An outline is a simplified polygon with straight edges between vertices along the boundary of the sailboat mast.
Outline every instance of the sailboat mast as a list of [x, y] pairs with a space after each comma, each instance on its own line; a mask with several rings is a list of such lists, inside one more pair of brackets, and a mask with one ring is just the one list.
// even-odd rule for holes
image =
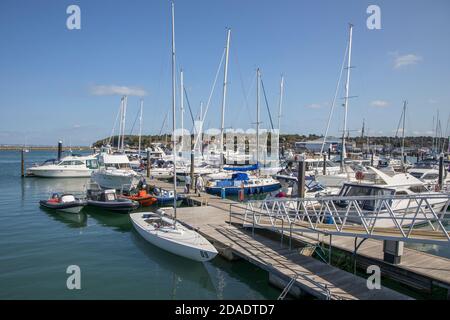
[[144, 101], [141, 98], [140, 105], [140, 113], [139, 121], [140, 123], [139, 128], [139, 132], [138, 149], [138, 156], [140, 159], [141, 155], [141, 144], [142, 126], [143, 108]]
[[124, 101], [124, 97], [122, 96], [121, 100], [120, 109], [119, 114], [120, 112], [119, 121], [119, 129], [118, 136], [117, 147], [117, 151], [120, 151], [121, 147], [122, 130], [123, 120], [122, 122], [123, 116], [123, 111]]
[[282, 106], [284, 90], [284, 76], [282, 75], [281, 74], [280, 91], [279, 108], [278, 113], [278, 125], [279, 135], [281, 132], [281, 124], [282, 110]]
[[126, 118], [127, 102], [127, 96], [125, 96], [124, 99], [123, 111], [123, 115], [122, 136], [122, 140], [121, 151], [124, 152], [124, 147], [125, 129]]
[[184, 149], [184, 82], [183, 69], [181, 69], [180, 74], [180, 99], [181, 123], [181, 144], [180, 151], [183, 151]]
[[256, 86], [257, 91], [256, 95], [257, 97], [256, 102], [257, 112], [256, 117], [257, 115], [256, 124], [256, 163], [258, 166], [259, 162], [259, 135], [260, 115], [260, 70], [261, 69], [257, 68], [257, 88]]
[[175, 69], [176, 65], [175, 64], [175, 21], [174, 2], [171, 3], [172, 19], [172, 121], [172, 142], [173, 164], [174, 188], [174, 218], [176, 219], [177, 212], [176, 208], [177, 196], [177, 189], [176, 191], [177, 186], [176, 165], [176, 140], [175, 135], [176, 123], [176, 119], [175, 115], [176, 111], [175, 103], [176, 105], [175, 94], [176, 87], [175, 78], [176, 74], [175, 73]]
[[219, 153], [220, 151], [220, 167], [221, 171], [223, 169], [224, 161], [224, 136], [225, 114], [226, 98], [227, 86], [228, 70], [229, 52], [231, 29], [227, 30], [226, 53], [225, 57], [224, 74], [223, 88], [222, 103], [222, 108], [221, 127], [221, 131], [220, 148]]
[[342, 139], [342, 143], [341, 166], [342, 171], [344, 168], [344, 160], [346, 156], [345, 135], [346, 135], [347, 127], [347, 123], [348, 105], [349, 97], [350, 75], [351, 62], [352, 46], [352, 41], [353, 25], [349, 23], [349, 33], [348, 54], [347, 73], [347, 77], [345, 89], [345, 93], [344, 116], [344, 123]]
[[402, 137], [401, 154], [401, 159], [402, 167], [404, 167], [404, 152], [405, 134], [405, 127], [406, 109], [407, 101], [405, 100], [403, 104], [403, 117], [402, 122], [403, 120], [402, 129]]

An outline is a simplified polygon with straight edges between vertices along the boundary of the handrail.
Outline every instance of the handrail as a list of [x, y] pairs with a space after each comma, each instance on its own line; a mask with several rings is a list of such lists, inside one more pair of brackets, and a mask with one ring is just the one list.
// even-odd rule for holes
[[[437, 243], [450, 242], [450, 234], [444, 227], [450, 220], [450, 214], [446, 213], [450, 205], [450, 194], [421, 194], [402, 196], [389, 195], [383, 196], [353, 196], [349, 197], [337, 196], [329, 196], [314, 198], [271, 198], [264, 200], [251, 200], [246, 202], [246, 208], [244, 212], [244, 223], [251, 217], [253, 226], [266, 227], [267, 223], [263, 223], [261, 219], [268, 218], [270, 226], [278, 229], [280, 219], [282, 223], [282, 232], [284, 232], [284, 221], [289, 223], [290, 232], [299, 231], [297, 227], [330, 235], [339, 235], [346, 236], [429, 243]], [[429, 226], [430, 230], [414, 228], [419, 224], [425, 224]], [[230, 205], [230, 222], [232, 212]], [[374, 201], [370, 203], [365, 201]]]

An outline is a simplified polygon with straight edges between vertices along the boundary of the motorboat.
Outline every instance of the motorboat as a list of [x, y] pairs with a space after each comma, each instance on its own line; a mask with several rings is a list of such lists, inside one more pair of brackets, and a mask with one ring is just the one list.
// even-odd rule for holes
[[111, 211], [127, 213], [136, 209], [139, 207], [139, 202], [124, 198], [117, 197], [116, 190], [112, 189], [103, 190], [99, 188], [91, 188], [87, 190], [87, 205], [93, 207], [109, 210]]
[[53, 193], [50, 199], [44, 200], [40, 200], [40, 206], [49, 209], [57, 210], [70, 213], [79, 213], [87, 203], [88, 201], [77, 198], [72, 194], [65, 193], [61, 194], [57, 193]]
[[128, 157], [124, 154], [108, 154], [104, 153], [99, 156], [100, 169], [92, 173], [91, 179], [101, 187], [107, 189], [125, 190], [127, 191], [137, 186], [141, 175], [132, 170]]
[[281, 187], [280, 183], [276, 180], [272, 178], [251, 177], [246, 173], [242, 172], [238, 172], [232, 174], [231, 178], [208, 181], [205, 187], [206, 192], [210, 194], [219, 195], [224, 195], [223, 192], [225, 192], [225, 195], [238, 195], [241, 189], [245, 194], [258, 194], [271, 192], [280, 189]]
[[27, 175], [39, 177], [54, 178], [77, 178], [90, 177], [92, 173], [98, 170], [99, 166], [97, 158], [94, 154], [89, 156], [69, 156], [65, 157], [60, 161], [54, 161], [54, 159], [48, 160], [41, 165], [34, 166], [27, 169]]
[[158, 201], [158, 199], [152, 195], [147, 193], [145, 189], [142, 189], [137, 192], [138, 193], [125, 195], [124, 194], [119, 197], [124, 198], [139, 202], [140, 206], [145, 207], [150, 206], [154, 204]]
[[145, 240], [154, 245], [173, 254], [187, 258], [195, 261], [204, 262], [213, 259], [218, 253], [212, 244], [197, 232], [184, 226], [177, 221], [165, 215], [161, 209], [156, 212], [138, 212], [130, 214], [130, 216], [133, 226], [136, 230]]
[[[153, 195], [157, 200], [157, 205], [173, 205], [175, 195], [173, 190], [166, 190], [159, 188], [154, 188], [153, 191]], [[183, 200], [183, 196], [179, 194], [177, 194], [177, 206], [180, 205]]]
[[[380, 209], [377, 197], [390, 196], [401, 196], [392, 200], [390, 207], [398, 216], [401, 221], [402, 226], [408, 226], [412, 224], [415, 226], [424, 222], [418, 221], [414, 222], [412, 219], [418, 209], [418, 203], [412, 202], [407, 196], [422, 195], [430, 195], [428, 202], [435, 212], [442, 212], [448, 200], [437, 197], [433, 198], [434, 195], [440, 195], [440, 193], [428, 190], [423, 182], [408, 173], [400, 173], [391, 177], [381, 171], [374, 168], [370, 167], [377, 175], [380, 182], [374, 183], [349, 182], [343, 184], [338, 196], [346, 197], [373, 196], [374, 200], [365, 200], [361, 202], [360, 206], [366, 217], [375, 216], [381, 218], [385, 217], [385, 220], [377, 220], [376, 226], [383, 227], [395, 227], [394, 222], [389, 218], [390, 214], [387, 209]], [[423, 213], [428, 210], [427, 205], [421, 205], [421, 209], [422, 214], [426, 214], [431, 220], [433, 217], [431, 213]], [[338, 202], [337, 205], [345, 208], [346, 204]]]

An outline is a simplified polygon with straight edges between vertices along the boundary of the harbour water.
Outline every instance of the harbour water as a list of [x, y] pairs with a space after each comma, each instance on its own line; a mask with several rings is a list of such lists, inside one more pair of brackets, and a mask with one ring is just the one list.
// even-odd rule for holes
[[[84, 209], [80, 215], [50, 212], [40, 208], [37, 201], [48, 197], [52, 191], [82, 191], [88, 179], [60, 179], [20, 178], [20, 151], [0, 151], [0, 299], [275, 299], [281, 292], [268, 284], [268, 274], [245, 261], [229, 262], [220, 257], [203, 264], [194, 262], [178, 257], [154, 247], [146, 242], [135, 232], [127, 215]], [[81, 290], [67, 290], [66, 282], [69, 275], [66, 271], [69, 265], [78, 265], [81, 270]], [[32, 151], [25, 154], [26, 166], [55, 157], [55, 152], [39, 151]]]

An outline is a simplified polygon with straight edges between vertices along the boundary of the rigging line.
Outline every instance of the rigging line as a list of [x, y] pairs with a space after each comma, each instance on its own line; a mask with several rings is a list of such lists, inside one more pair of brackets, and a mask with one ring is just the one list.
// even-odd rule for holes
[[268, 113], [271, 125], [272, 131], [274, 128], [272, 118], [270, 110], [268, 103], [268, 102], [265, 89], [262, 78], [261, 79], [261, 84], [264, 97]]
[[121, 107], [120, 105], [119, 109], [118, 113], [117, 111], [116, 117], [111, 133], [108, 143], [108, 145], [111, 145], [111, 141], [116, 127], [120, 111]]
[[323, 151], [326, 141], [326, 137], [327, 138], [331, 122], [334, 109], [341, 81], [344, 68], [345, 64], [345, 60], [349, 49], [349, 44], [347, 41], [347, 44], [343, 60], [341, 67], [340, 73], [337, 84], [330, 112], [327, 123], [327, 125], [323, 141], [321, 148], [321, 153], [322, 155]]
[[162, 124], [161, 128], [159, 132], [159, 135], [161, 135], [162, 131], [163, 130], [168, 116], [169, 110], [167, 111]]
[[[237, 54], [236, 52], [237, 50], [236, 49], [232, 51], [232, 55], [233, 55], [236, 61], [237, 66], [239, 73], [240, 80], [242, 92], [243, 92], [244, 100], [244, 105], [246, 108], [250, 121], [250, 123], [253, 123], [248, 101], [249, 94], [253, 88], [253, 81], [256, 76], [256, 74], [252, 73], [252, 74], [249, 91], [247, 92], [246, 93], [242, 72]], [[238, 114], [239, 117], [240, 112], [240, 108]]]
[[136, 115], [135, 119], [131, 128], [129, 135], [132, 135], [133, 130], [135, 125], [140, 113], [140, 109], [138, 109], [138, 111]]
[[[201, 133], [203, 130], [203, 126], [204, 120], [207, 114], [211, 101], [212, 96], [214, 91], [220, 70], [222, 66], [226, 50], [226, 48], [224, 48], [223, 52], [218, 69], [217, 70], [213, 84], [211, 90], [206, 107], [200, 123], [200, 128], [199, 132]], [[200, 133], [197, 137], [197, 138], [194, 145], [194, 150], [196, 146], [197, 146], [200, 135]]]
[[190, 104], [186, 89], [184, 86], [183, 91], [184, 89], [184, 93], [188, 107], [190, 114], [193, 126], [194, 132], [195, 130], [195, 122], [194, 118]]
[[395, 139], [396, 138], [398, 138], [398, 134], [400, 127], [401, 122], [404, 116], [404, 109], [402, 109], [401, 117], [400, 117], [396, 131]]

